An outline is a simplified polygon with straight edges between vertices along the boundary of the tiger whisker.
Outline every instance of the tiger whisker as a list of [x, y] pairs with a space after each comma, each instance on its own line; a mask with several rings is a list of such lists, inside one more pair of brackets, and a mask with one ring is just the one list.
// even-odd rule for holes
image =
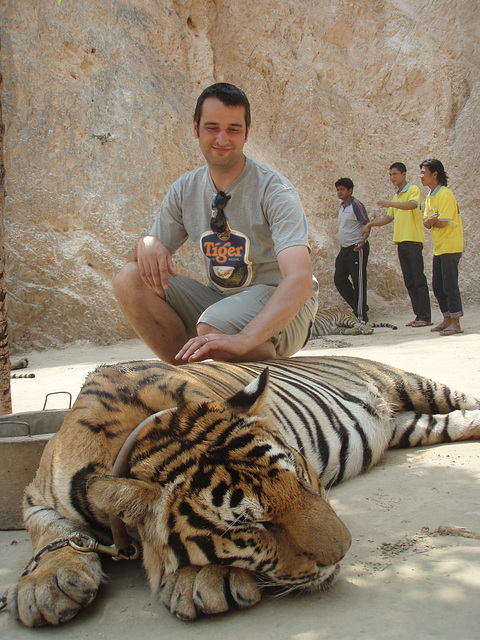
[[307, 590], [307, 585], [297, 585], [291, 584], [293, 585], [288, 585], [282, 586], [282, 588], [278, 590], [278, 592], [273, 595], [272, 598], [275, 599], [281, 598], [294, 592], [298, 594]]
[[301, 592], [307, 590], [311, 587], [311, 581], [309, 580], [304, 583], [281, 584], [274, 581], [270, 578], [261, 574], [257, 574], [260, 584], [264, 588], [273, 588], [277, 589], [277, 593], [275, 593], [272, 597], [276, 598], [281, 597], [290, 593], [295, 592]]
[[243, 514], [239, 514], [229, 525], [226, 530], [222, 533], [220, 537], [222, 537], [225, 535], [234, 528], [235, 524], [237, 524], [241, 518]]

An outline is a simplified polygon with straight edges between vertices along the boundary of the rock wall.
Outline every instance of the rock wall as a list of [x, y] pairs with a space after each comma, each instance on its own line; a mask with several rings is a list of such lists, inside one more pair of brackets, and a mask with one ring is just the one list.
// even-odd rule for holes
[[[375, 201], [391, 197], [388, 166], [397, 159], [407, 164], [410, 180], [420, 186], [418, 164], [425, 157], [439, 157], [444, 163], [463, 215], [466, 240], [460, 283], [466, 305], [479, 299], [479, 228], [473, 221], [480, 207], [478, 180], [466, 180], [478, 164], [480, 88], [480, 13], [478, 0], [256, 0], [85, 0], [81, 2], [46, 0], [3, 0], [0, 34], [6, 177], [5, 222], [10, 333], [13, 349], [44, 348], [82, 339], [104, 344], [133, 336], [112, 294], [112, 279], [143, 231], [149, 228], [168, 186], [179, 175], [203, 162], [190, 126], [196, 97], [205, 86], [216, 81], [229, 81], [245, 89], [252, 103], [253, 123], [246, 153], [282, 171], [298, 188], [309, 219], [315, 271], [321, 285], [321, 305], [342, 304], [332, 282], [334, 260], [338, 250], [336, 178], [347, 175], [355, 181], [355, 195], [364, 202], [371, 215], [381, 215]], [[391, 238], [391, 226], [372, 231], [369, 270], [370, 305], [375, 319], [393, 305], [409, 305]], [[178, 255], [179, 271], [197, 274], [200, 263], [189, 246]], [[427, 270], [430, 274], [431, 244], [428, 240], [425, 251]]]

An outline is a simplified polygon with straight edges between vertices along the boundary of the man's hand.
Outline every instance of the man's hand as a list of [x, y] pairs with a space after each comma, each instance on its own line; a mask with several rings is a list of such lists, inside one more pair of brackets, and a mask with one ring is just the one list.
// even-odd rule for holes
[[376, 202], [377, 206], [382, 207], [389, 208], [393, 206], [395, 206], [396, 203], [381, 200], [381, 201]]
[[363, 226], [362, 231], [362, 236], [364, 240], [364, 241], [369, 237], [371, 229], [371, 225], [368, 223], [367, 223]]
[[436, 225], [434, 224], [438, 221], [439, 215], [438, 213], [433, 213], [427, 217], [424, 223], [424, 226], [429, 229]]
[[165, 292], [168, 288], [168, 283], [169, 275], [175, 277], [177, 274], [171, 256], [161, 241], [156, 236], [145, 236], [139, 240], [136, 250], [135, 257], [137, 261], [140, 275], [146, 286], [153, 290], [164, 299], [165, 297]]
[[180, 360], [184, 362], [198, 362], [210, 359], [221, 361], [229, 361], [243, 355], [252, 349], [256, 345], [251, 344], [242, 334], [229, 335], [221, 333], [214, 333], [210, 333], [192, 338], [186, 343], [175, 357], [176, 360]]
[[[357, 243], [354, 248], [354, 252], [358, 252], [359, 251], [364, 247], [365, 243], [365, 239], [363, 239]], [[362, 234], [363, 236], [363, 231]]]

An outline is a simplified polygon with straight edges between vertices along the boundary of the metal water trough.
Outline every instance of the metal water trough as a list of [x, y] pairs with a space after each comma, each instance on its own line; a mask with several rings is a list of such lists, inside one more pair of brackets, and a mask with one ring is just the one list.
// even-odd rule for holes
[[44, 447], [53, 434], [58, 431], [69, 409], [53, 409], [48, 410], [24, 412], [0, 416], [0, 530], [23, 529], [22, 505], [24, 489], [33, 479], [36, 473]]

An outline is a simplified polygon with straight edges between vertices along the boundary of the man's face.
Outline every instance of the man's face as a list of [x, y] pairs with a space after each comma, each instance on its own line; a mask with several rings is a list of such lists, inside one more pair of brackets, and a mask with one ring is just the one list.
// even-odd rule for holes
[[398, 187], [402, 185], [406, 182], [406, 173], [399, 170], [399, 169], [395, 168], [389, 171], [390, 178], [392, 183], [395, 187]]
[[199, 145], [208, 165], [213, 168], [234, 169], [237, 165], [243, 167], [243, 148], [248, 136], [245, 120], [245, 106], [226, 106], [216, 98], [210, 97], [204, 101], [199, 125], [194, 121], [194, 135], [199, 141]]
[[433, 190], [437, 186], [438, 182], [437, 177], [438, 173], [436, 171], [432, 173], [427, 166], [422, 166], [420, 172], [420, 176], [422, 185], [428, 187]]
[[336, 189], [338, 198], [345, 202], [348, 202], [351, 198], [353, 191], [352, 189], [348, 189], [344, 186], [337, 186]]

